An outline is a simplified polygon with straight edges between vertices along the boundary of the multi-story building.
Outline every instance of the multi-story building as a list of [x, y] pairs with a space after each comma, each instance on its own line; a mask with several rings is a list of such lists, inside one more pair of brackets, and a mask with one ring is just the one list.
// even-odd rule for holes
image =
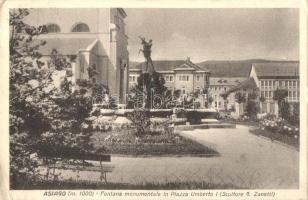
[[288, 95], [286, 99], [292, 107], [294, 103], [299, 103], [300, 94], [299, 75], [299, 62], [295, 61], [291, 61], [289, 62], [276, 62], [260, 63], [256, 63], [252, 64], [250, 75], [255, 81], [256, 84], [259, 89], [259, 96], [264, 98], [265, 101], [260, 102], [261, 106], [261, 113], [267, 113], [278, 114], [278, 106], [277, 101], [273, 100], [274, 95], [274, 91], [278, 89], [283, 89], [287, 91]]
[[87, 9], [71, 8], [42, 8], [38, 9], [31, 9], [30, 14], [25, 19], [25, 23], [34, 26], [45, 25], [48, 33], [41, 35], [37, 38], [48, 42], [40, 48], [40, 53], [42, 53], [47, 63], [47, 61], [54, 49], [60, 54], [74, 58], [70, 60], [72, 68], [73, 76], [72, 82], [76, 82], [79, 79], [90, 79], [87, 69], [91, 68], [97, 72], [90, 80], [94, 83], [101, 83], [108, 87], [110, 94], [118, 96], [120, 102], [124, 103], [126, 94], [128, 89], [128, 82], [129, 60], [127, 46], [127, 37], [125, 33], [125, 25], [124, 21], [126, 14], [124, 10], [120, 8], [91, 8]]
[[[186, 96], [195, 92], [199, 92], [201, 93], [208, 87], [209, 83], [209, 78], [210, 74], [208, 70], [202, 68], [192, 62], [187, 57], [187, 60], [175, 60], [153, 61], [155, 69], [158, 73], [162, 74], [165, 80], [165, 85], [169, 90], [173, 92], [180, 89], [182, 96]], [[129, 80], [129, 87], [131, 88], [137, 84], [137, 80], [140, 75], [145, 68], [143, 63], [130, 69]]]
[[248, 61], [207, 61], [199, 65], [209, 70], [211, 74], [210, 79], [208, 93], [209, 97], [212, 101], [209, 107], [212, 107], [222, 111], [227, 110], [234, 110], [235, 106], [235, 101], [234, 93], [228, 94], [224, 100], [224, 96], [228, 90], [229, 91], [232, 88], [248, 79], [251, 65]]
[[234, 93], [232, 93], [226, 96], [226, 98], [225, 99], [223, 95], [227, 93], [230, 89], [242, 82], [243, 82], [248, 79], [244, 77], [210, 77], [209, 96], [212, 100], [211, 106], [217, 109], [218, 110], [226, 110], [224, 109], [230, 110], [234, 109], [235, 101]]

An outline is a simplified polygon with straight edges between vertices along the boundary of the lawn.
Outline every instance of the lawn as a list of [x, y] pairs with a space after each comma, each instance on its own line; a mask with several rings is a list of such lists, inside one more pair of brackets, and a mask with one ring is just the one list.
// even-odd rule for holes
[[258, 128], [259, 129], [251, 129], [250, 132], [256, 135], [260, 135], [268, 138], [274, 141], [275, 140], [286, 144], [295, 147], [297, 149], [299, 149], [299, 139], [295, 138], [292, 136], [284, 134], [278, 132], [274, 132], [267, 130], [262, 130]]
[[197, 156], [214, 156], [219, 155], [218, 152], [192, 140], [181, 136], [175, 133], [158, 132], [145, 134], [141, 136], [136, 136], [133, 130], [127, 129], [129, 130], [122, 130], [106, 132], [94, 132], [92, 139], [95, 149], [101, 152], [109, 154], [125, 155], [136, 156], [178, 156], [190, 155]]

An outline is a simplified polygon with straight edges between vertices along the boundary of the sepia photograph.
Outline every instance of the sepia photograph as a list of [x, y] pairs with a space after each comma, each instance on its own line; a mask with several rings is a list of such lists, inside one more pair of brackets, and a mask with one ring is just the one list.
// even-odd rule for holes
[[[236, 190], [262, 190], [252, 195], [274, 198], [275, 193], [268, 190], [300, 190], [300, 141], [303, 136], [300, 112], [301, 100], [301, 86], [302, 82], [300, 73], [307, 73], [301, 66], [300, 51], [300, 8], [142, 8], [138, 7], [48, 8], [15, 7], [8, 9], [9, 39], [9, 190], [45, 190], [48, 197], [48, 190], [108, 190], [110, 196], [118, 190], [126, 190], [128, 196], [138, 190], [150, 191], [154, 198], [157, 190], [171, 190], [170, 197], [186, 197], [184, 190], [198, 190], [189, 196], [207, 196], [202, 190], [224, 190], [220, 197], [242, 197]], [[136, 196], [142, 198], [142, 193]]]

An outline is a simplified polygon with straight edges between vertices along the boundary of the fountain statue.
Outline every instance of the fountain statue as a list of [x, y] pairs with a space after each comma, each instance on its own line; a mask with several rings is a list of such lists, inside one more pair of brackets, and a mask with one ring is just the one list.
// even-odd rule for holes
[[151, 57], [151, 53], [152, 41], [151, 39], [147, 42], [145, 38], [146, 37], [139, 36], [140, 40], [141, 38], [141, 43], [143, 47], [143, 49], [139, 49], [139, 54], [142, 51], [145, 58], [146, 67], [145, 72], [146, 73], [152, 74], [155, 71], [153, 63]]

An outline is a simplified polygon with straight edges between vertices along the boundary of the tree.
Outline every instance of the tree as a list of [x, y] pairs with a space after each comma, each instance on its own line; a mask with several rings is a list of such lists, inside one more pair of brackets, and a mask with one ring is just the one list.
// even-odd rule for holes
[[284, 89], [276, 89], [274, 92], [273, 99], [278, 102], [279, 116], [280, 116], [284, 119], [287, 119], [289, 110], [289, 106], [285, 99], [288, 95], [288, 91]]
[[208, 99], [209, 104], [211, 104], [214, 100], [212, 96], [209, 96]]
[[[46, 44], [42, 42], [35, 44], [32, 42], [35, 37], [40, 34], [40, 29], [35, 27], [31, 27], [25, 24], [22, 19], [29, 14], [28, 9], [12, 9], [9, 14], [10, 36], [9, 45], [10, 43], [10, 66], [9, 85], [10, 89], [9, 102], [10, 109], [9, 113], [10, 119], [10, 171], [11, 185], [24, 180], [32, 180], [36, 178], [36, 168], [38, 164], [35, 159], [31, 159], [31, 155], [36, 152], [34, 147], [38, 138], [42, 132], [47, 131], [49, 127], [48, 121], [43, 112], [39, 112], [44, 108], [39, 98], [45, 94], [41, 90], [47, 86], [45, 80], [50, 75], [41, 69], [42, 63], [40, 60], [41, 56], [38, 52], [39, 46]], [[37, 63], [37, 67], [33, 67], [35, 63]], [[30, 61], [25, 58], [30, 58]]]
[[[235, 95], [235, 99], [238, 104], [239, 104], [240, 108], [240, 111], [242, 107], [243, 108], [242, 106], [243, 105], [241, 104], [246, 102], [246, 98], [245, 94], [241, 93], [242, 92], [237, 92]], [[241, 115], [241, 110], [240, 113]]]
[[[41, 60], [42, 56], [39, 52], [39, 48], [47, 42], [38, 40], [37, 36], [42, 34], [42, 26], [36, 27], [27, 26], [22, 19], [30, 13], [27, 9], [12, 9], [10, 12], [10, 71], [9, 84], [10, 88], [9, 103], [10, 109], [9, 113], [10, 117], [10, 178], [11, 187], [18, 187], [19, 184], [26, 184], [40, 178], [37, 174], [38, 161], [42, 159], [46, 162], [50, 161], [45, 155], [64, 153], [80, 153], [92, 150], [90, 141], [91, 131], [91, 122], [85, 121], [90, 114], [92, 108], [91, 101], [89, 97], [89, 88], [78, 89], [72, 92], [73, 85], [69, 79], [71, 75], [71, 70], [70, 65], [65, 57], [58, 55], [54, 50], [47, 66]], [[54, 73], [61, 70], [65, 72], [65, 77], [60, 87], [56, 87], [52, 78]]]
[[228, 93], [224, 93], [222, 94], [221, 95], [222, 99], [223, 97], [224, 103], [224, 108], [226, 112], [227, 110], [227, 105], [228, 101], [227, 101], [229, 94]]
[[242, 92], [238, 92], [235, 94], [235, 98], [236, 102], [240, 104], [246, 102], [246, 98], [245, 94], [241, 93]]
[[256, 92], [252, 92], [248, 94], [248, 96], [246, 108], [246, 115], [250, 117], [252, 119], [256, 119], [257, 115], [257, 114], [259, 111], [259, 107], [257, 102], [257, 98], [258, 96]]
[[261, 113], [263, 113], [263, 108], [265, 100], [266, 100], [264, 96], [262, 96], [259, 98], [260, 104]]

